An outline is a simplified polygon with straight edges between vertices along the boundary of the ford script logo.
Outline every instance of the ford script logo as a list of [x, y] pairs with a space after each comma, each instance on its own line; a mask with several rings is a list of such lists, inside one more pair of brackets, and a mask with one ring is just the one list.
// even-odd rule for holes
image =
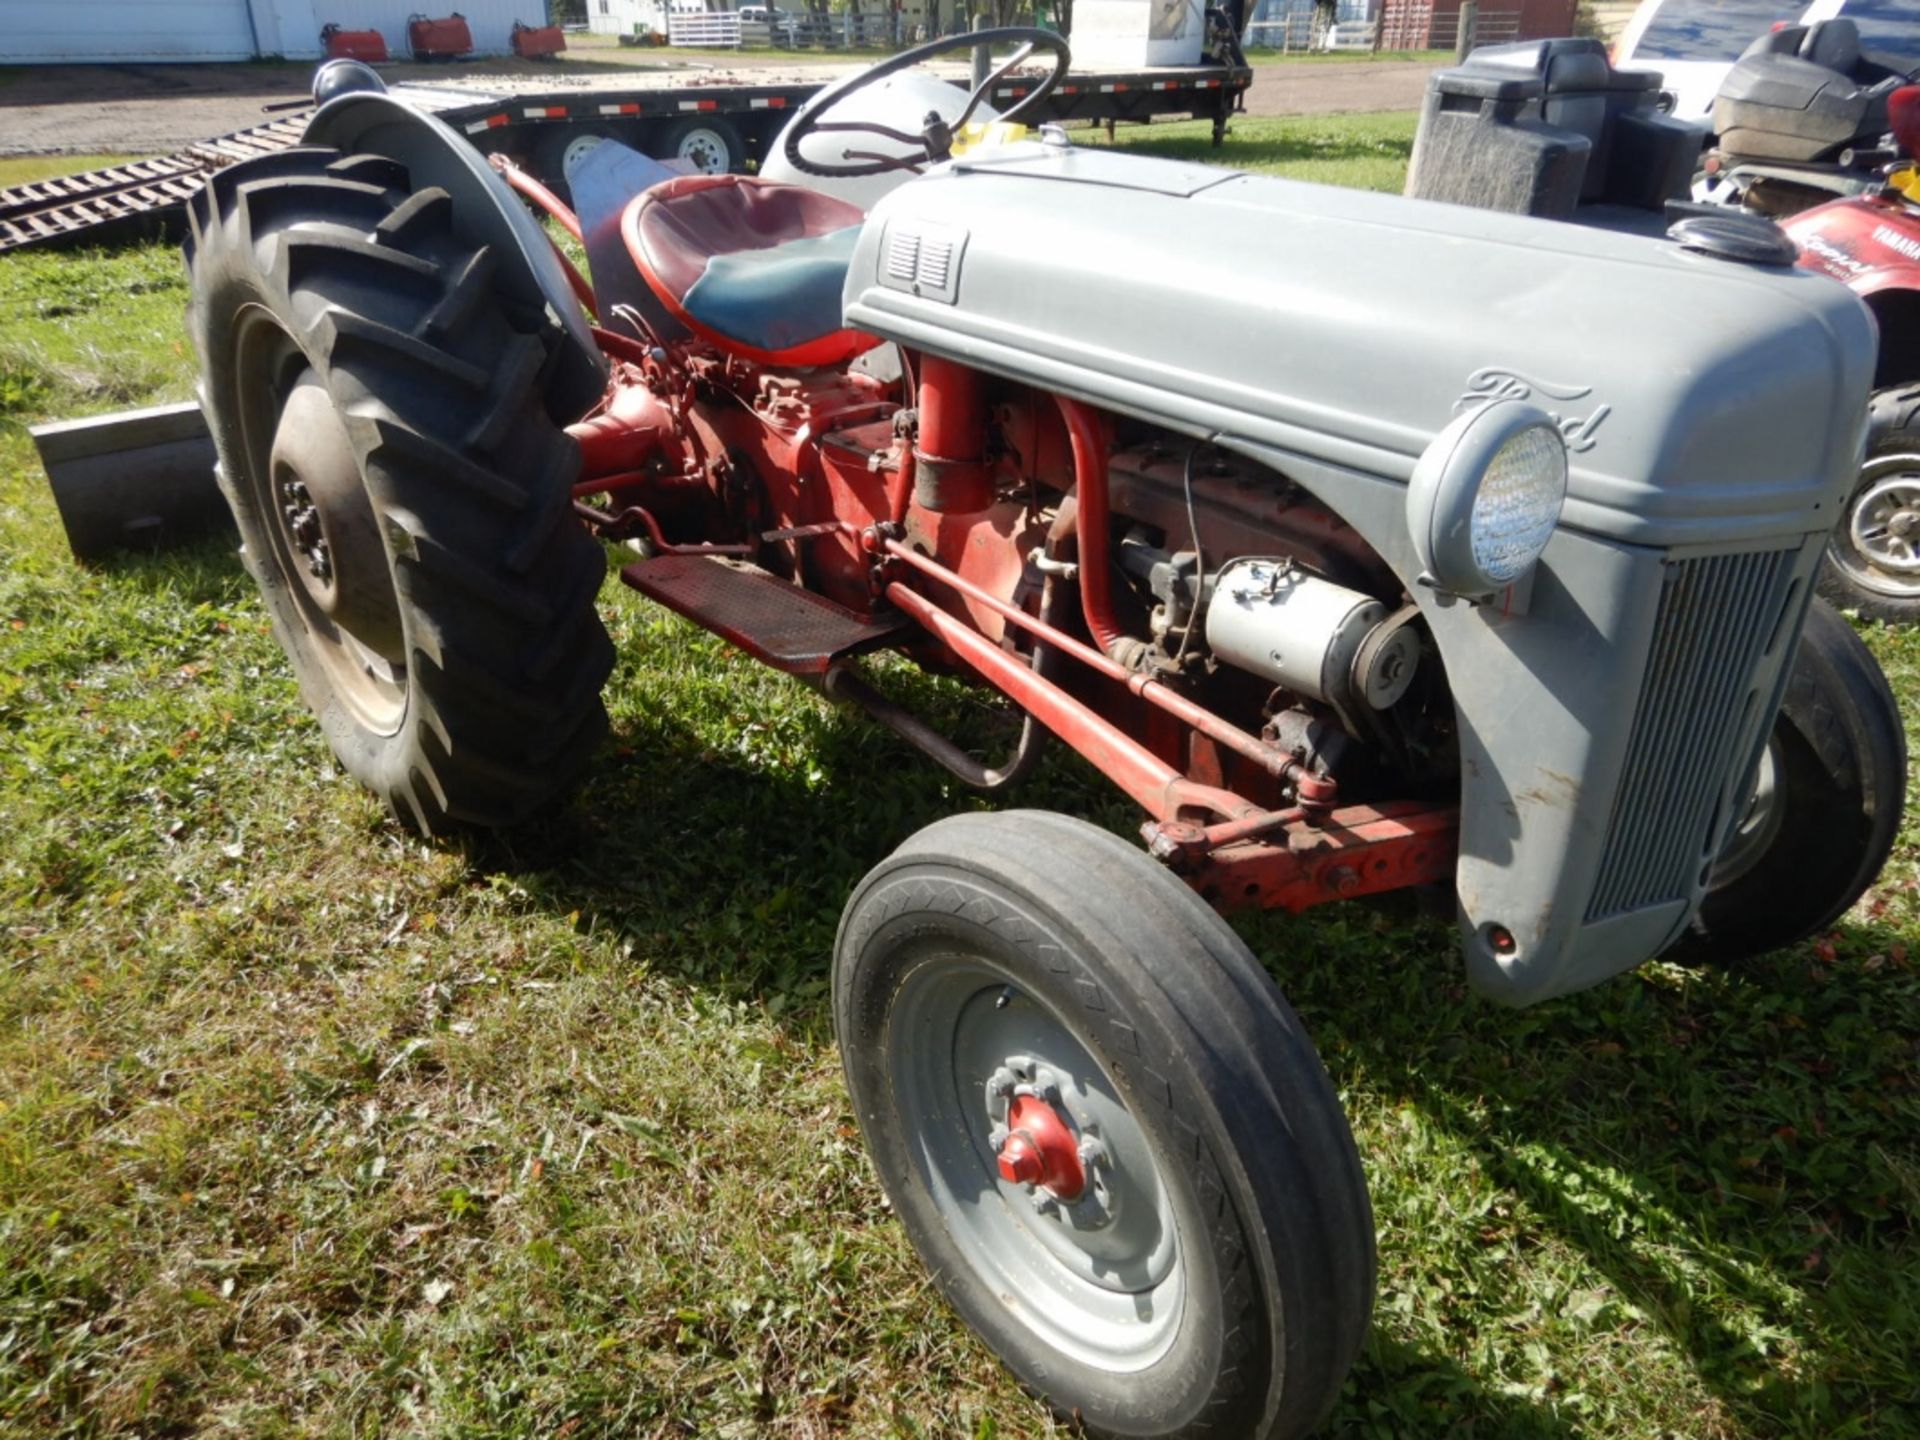
[[[1496, 400], [1534, 400], [1548, 410], [1549, 416], [1559, 428], [1571, 453], [1583, 453], [1594, 448], [1596, 431], [1611, 412], [1610, 404], [1597, 404], [1587, 415], [1563, 414], [1568, 402], [1584, 400], [1592, 394], [1591, 387], [1562, 385], [1541, 381], [1504, 367], [1490, 366], [1476, 371], [1468, 378], [1466, 390], [1454, 404], [1454, 414], [1461, 414]], [[1552, 408], [1545, 402], [1560, 402], [1560, 409]]]

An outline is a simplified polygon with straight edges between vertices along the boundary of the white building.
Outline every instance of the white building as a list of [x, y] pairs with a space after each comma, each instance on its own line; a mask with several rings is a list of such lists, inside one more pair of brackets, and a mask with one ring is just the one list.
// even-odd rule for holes
[[707, 7], [692, 0], [586, 0], [587, 18], [590, 31], [597, 34], [626, 35], [648, 30], [666, 33], [668, 10], [703, 9]]
[[514, 21], [540, 26], [547, 21], [546, 0], [59, 0], [0, 0], [0, 64], [247, 60], [259, 57], [316, 58], [322, 53], [320, 30], [330, 22], [350, 30], [379, 29], [393, 59], [408, 58], [408, 19], [417, 13], [440, 19], [459, 11], [468, 22], [477, 55], [508, 54]]

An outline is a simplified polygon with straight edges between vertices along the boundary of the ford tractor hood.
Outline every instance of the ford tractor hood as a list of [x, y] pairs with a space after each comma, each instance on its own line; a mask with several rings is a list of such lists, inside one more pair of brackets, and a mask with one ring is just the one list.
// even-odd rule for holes
[[1404, 482], [1421, 450], [1454, 415], [1493, 396], [1528, 398], [1559, 418], [1574, 453], [1567, 525], [1633, 543], [1672, 544], [1738, 532], [1755, 539], [1821, 528], [1856, 464], [1875, 343], [1867, 314], [1840, 286], [1789, 267], [1757, 267], [1685, 251], [1674, 243], [1459, 207], [1067, 146], [1028, 144], [953, 163], [892, 193], [873, 210], [851, 267], [844, 301], [849, 324], [1194, 434], [1221, 434]]
[[[1641, 962], [1674, 940], [1699, 903], [1776, 709], [1820, 557], [1858, 463], [1876, 340], [1866, 309], [1839, 284], [1800, 269], [1744, 265], [1650, 239], [1489, 212], [1062, 146], [1030, 145], [948, 165], [893, 192], [868, 216], [843, 297], [851, 325], [1238, 450], [1318, 495], [1394, 567], [1427, 618], [1453, 690], [1461, 771], [1459, 923], [1470, 979], [1493, 997], [1521, 1004], [1579, 988]], [[1527, 589], [1492, 605], [1449, 604], [1423, 584], [1407, 518], [1407, 483], [1422, 452], [1455, 415], [1501, 397], [1530, 401], [1554, 417], [1570, 448], [1569, 500]]]

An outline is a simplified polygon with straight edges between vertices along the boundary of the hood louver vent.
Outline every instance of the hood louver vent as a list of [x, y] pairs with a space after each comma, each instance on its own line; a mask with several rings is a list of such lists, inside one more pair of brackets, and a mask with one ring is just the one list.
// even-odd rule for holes
[[916, 231], [902, 230], [891, 234], [887, 248], [886, 272], [888, 280], [912, 285], [916, 277], [920, 248], [920, 238]]
[[889, 227], [883, 249], [881, 282], [888, 287], [949, 304], [956, 303], [960, 263], [967, 238], [965, 230], [925, 222], [895, 224]]
[[929, 240], [921, 245], [916, 278], [923, 287], [943, 291], [948, 289], [952, 258], [952, 245], [943, 241]]

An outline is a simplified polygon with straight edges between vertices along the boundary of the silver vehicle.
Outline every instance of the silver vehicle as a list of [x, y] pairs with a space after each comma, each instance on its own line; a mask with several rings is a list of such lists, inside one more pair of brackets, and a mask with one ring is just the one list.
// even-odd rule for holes
[[1844, 15], [1857, 23], [1865, 52], [1879, 63], [1904, 72], [1920, 69], [1920, 11], [1908, 0], [1728, 0], [1643, 0], [1620, 38], [1613, 58], [1621, 69], [1658, 71], [1673, 98], [1672, 113], [1684, 119], [1706, 119], [1729, 71], [1753, 41], [1779, 25], [1807, 25]]

